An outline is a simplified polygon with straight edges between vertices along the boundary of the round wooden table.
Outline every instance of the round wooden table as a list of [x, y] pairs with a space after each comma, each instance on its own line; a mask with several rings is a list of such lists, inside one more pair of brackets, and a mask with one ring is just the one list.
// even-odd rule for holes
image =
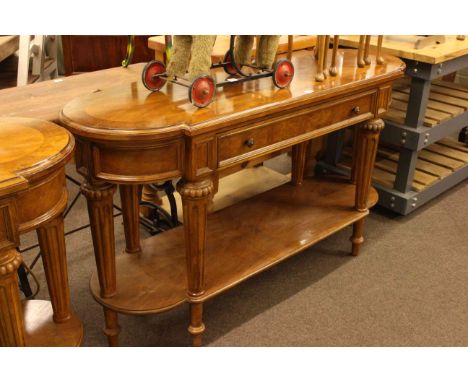
[[[63, 212], [67, 204], [68, 195], [65, 183], [65, 172], [64, 167], [74, 153], [74, 137], [64, 129], [50, 122], [26, 118], [0, 118], [0, 328], [0, 346], [80, 346], [83, 338], [83, 327], [81, 321], [71, 310], [64, 236]], [[20, 301], [17, 271], [23, 260], [17, 250], [21, 234], [36, 229], [51, 301], [30, 300]]]

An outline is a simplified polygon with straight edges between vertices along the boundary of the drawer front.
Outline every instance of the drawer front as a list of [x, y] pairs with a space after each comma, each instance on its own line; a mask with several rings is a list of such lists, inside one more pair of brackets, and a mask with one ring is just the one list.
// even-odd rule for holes
[[324, 104], [315, 109], [295, 114], [291, 116], [279, 117], [277, 121], [252, 126], [220, 134], [218, 138], [218, 167], [224, 167], [248, 160], [253, 157], [264, 154], [270, 151], [275, 151], [313, 137], [319, 133], [315, 130], [323, 129], [323, 134], [370, 118], [374, 98], [377, 93], [373, 92], [346, 100]]

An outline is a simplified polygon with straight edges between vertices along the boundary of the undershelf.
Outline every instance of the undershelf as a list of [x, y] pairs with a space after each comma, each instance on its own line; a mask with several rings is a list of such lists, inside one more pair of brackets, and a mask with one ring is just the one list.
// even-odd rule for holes
[[[206, 300], [287, 258], [366, 216], [368, 212], [358, 212], [354, 209], [355, 187], [344, 178], [336, 177], [322, 177], [304, 180], [303, 185], [296, 187], [286, 184], [265, 192], [209, 215], [206, 234], [207, 240], [205, 258], [205, 293], [199, 301]], [[101, 304], [121, 313], [134, 314], [148, 314], [167, 310], [186, 301], [186, 268], [183, 226], [174, 229], [147, 239], [142, 242], [142, 254], [122, 254], [116, 257], [117, 279], [117, 294], [111, 298], [104, 299], [99, 296], [99, 283], [96, 273], [92, 277], [90, 285], [94, 298]], [[369, 197], [369, 206], [374, 205], [377, 201], [377, 192], [372, 188]]]
[[[464, 113], [468, 108], [468, 88], [460, 85], [445, 81], [436, 80], [432, 82], [430, 93], [428, 101], [423, 125], [427, 127], [434, 127], [455, 117]], [[394, 85], [392, 96], [392, 103], [389, 110], [385, 115], [385, 119], [404, 125], [410, 92], [410, 84], [407, 78]]]

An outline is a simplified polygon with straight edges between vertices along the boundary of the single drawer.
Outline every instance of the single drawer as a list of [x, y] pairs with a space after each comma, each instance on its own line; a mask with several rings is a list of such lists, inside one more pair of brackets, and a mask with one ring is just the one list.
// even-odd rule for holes
[[[377, 93], [373, 92], [333, 102], [326, 103], [307, 110], [303, 110], [280, 116], [274, 120], [269, 119], [268, 122], [261, 122], [249, 127], [245, 127], [224, 133], [218, 134], [218, 167], [224, 167], [248, 160], [256, 156], [275, 151], [322, 134], [330, 132], [371, 118], [372, 105]], [[323, 131], [318, 132], [319, 128]]]

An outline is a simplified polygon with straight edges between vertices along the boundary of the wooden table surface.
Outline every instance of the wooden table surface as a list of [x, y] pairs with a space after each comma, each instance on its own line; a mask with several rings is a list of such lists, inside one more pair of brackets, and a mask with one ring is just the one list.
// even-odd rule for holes
[[26, 117], [42, 119], [59, 123], [59, 114], [64, 105], [78, 96], [95, 92], [110, 87], [121, 84], [127, 84], [139, 80], [145, 63], [140, 63], [131, 65], [127, 68], [118, 67], [87, 73], [36, 83], [21, 87], [8, 88], [0, 90], [0, 117]]
[[[292, 59], [297, 74], [288, 89], [277, 89], [270, 78], [229, 85], [218, 89], [215, 100], [206, 108], [200, 109], [191, 104], [185, 87], [169, 83], [158, 92], [150, 92], [142, 85], [138, 74], [134, 81], [76, 98], [65, 106], [61, 115], [62, 122], [74, 133], [96, 138], [101, 137], [114, 140], [137, 139], [163, 138], [173, 136], [201, 134], [210, 130], [213, 126], [220, 127], [234, 124], [238, 122], [267, 115], [272, 110], [286, 110], [336, 95], [343, 97], [357, 88], [401, 76], [404, 65], [400, 59], [386, 55], [384, 65], [376, 65], [374, 59], [371, 65], [364, 68], [355, 68], [356, 54], [354, 50], [340, 50], [337, 56], [338, 75], [323, 82], [315, 82], [316, 63], [312, 53], [307, 51], [296, 51]], [[217, 82], [225, 79], [226, 75], [221, 69], [214, 71]]]
[[[437, 64], [443, 62], [468, 54], [468, 38], [463, 41], [457, 40], [455, 35], [447, 35], [445, 43], [430, 46], [420, 49], [415, 49], [414, 44], [418, 37], [414, 35], [389, 35], [384, 37], [382, 47], [383, 53], [392, 55], [403, 58], [431, 64]], [[345, 36], [340, 36], [340, 44], [345, 46], [358, 47], [359, 40], [359, 36], [355, 35], [349, 35]], [[371, 41], [371, 47], [375, 48], [377, 45], [377, 36], [372, 36]]]

